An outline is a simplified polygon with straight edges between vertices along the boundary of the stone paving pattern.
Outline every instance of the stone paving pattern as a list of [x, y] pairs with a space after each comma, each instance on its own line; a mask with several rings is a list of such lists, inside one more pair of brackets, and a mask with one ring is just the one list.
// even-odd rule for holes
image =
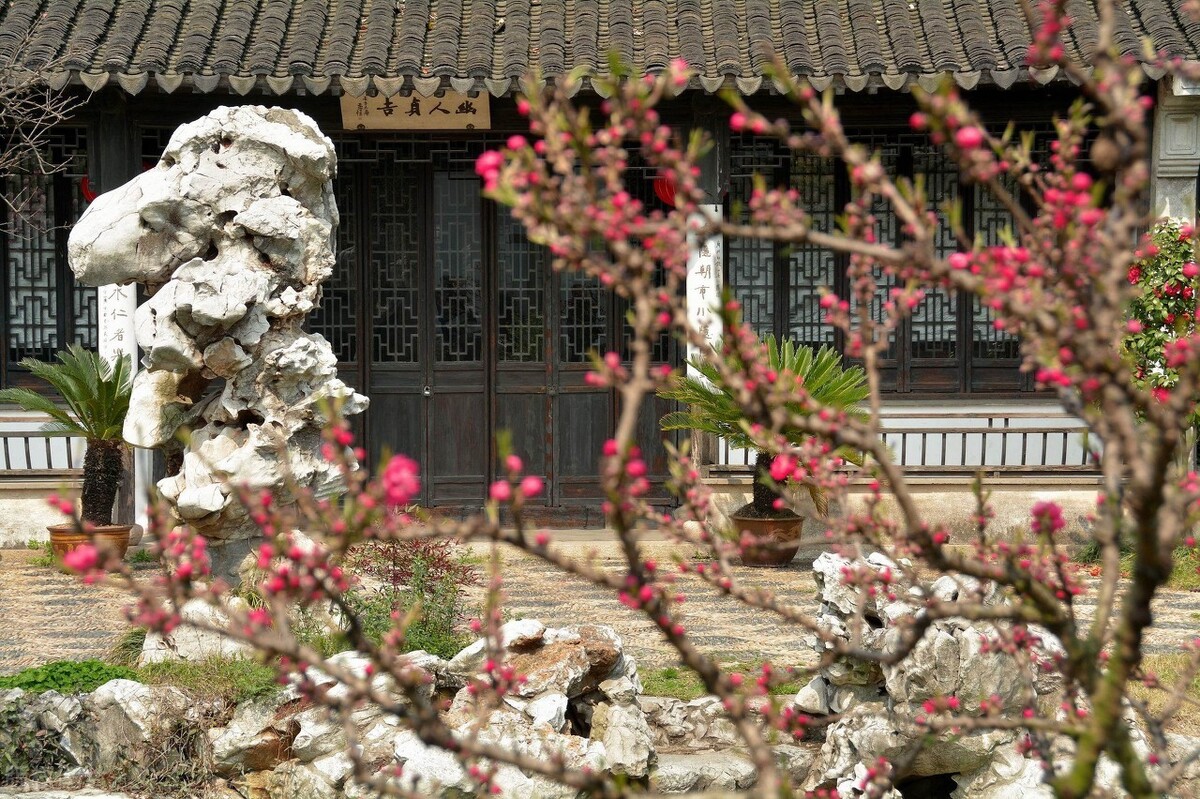
[[[119, 589], [82, 585], [72, 577], [31, 562], [38, 553], [25, 550], [4, 550], [0, 559], [0, 675], [57, 659], [104, 658], [126, 628], [122, 610], [128, 599]], [[554, 627], [590, 620], [613, 625], [643, 669], [673, 665], [676, 657], [647, 619], [621, 605], [612, 595], [575, 577], [565, 575], [520, 552], [504, 552], [506, 607], [513, 618], [537, 618]], [[781, 666], [797, 666], [812, 662], [813, 655], [803, 644], [798, 630], [713, 592], [691, 576], [680, 579], [680, 589], [685, 593], [684, 622], [699, 647], [723, 661], [748, 666], [767, 660]], [[1151, 653], [1171, 653], [1200, 633], [1200, 592], [1165, 591], [1155, 605], [1156, 623], [1146, 650]], [[791, 604], [814, 609], [815, 587], [803, 553], [790, 567], [779, 569], [736, 568], [736, 574], [746, 585], [770, 590]], [[622, 564], [611, 542], [598, 543], [601, 531], [559, 544], [578, 558], [594, 552], [595, 564], [620, 573]], [[670, 544], [649, 543], [646, 551], [666, 567], [670, 565]], [[1081, 619], [1087, 622], [1094, 608], [1085, 601], [1079, 604]], [[471, 589], [470, 599], [478, 604], [482, 589]], [[486, 548], [476, 547], [476, 554], [484, 555]]]

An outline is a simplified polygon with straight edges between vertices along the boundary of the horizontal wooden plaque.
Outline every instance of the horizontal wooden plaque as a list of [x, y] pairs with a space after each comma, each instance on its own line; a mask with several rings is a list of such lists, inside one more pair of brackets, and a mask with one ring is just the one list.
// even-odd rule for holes
[[457, 130], [490, 128], [490, 96], [484, 91], [474, 96], [447, 91], [441, 96], [425, 97], [415, 92], [409, 96], [340, 96], [343, 127], [348, 130]]

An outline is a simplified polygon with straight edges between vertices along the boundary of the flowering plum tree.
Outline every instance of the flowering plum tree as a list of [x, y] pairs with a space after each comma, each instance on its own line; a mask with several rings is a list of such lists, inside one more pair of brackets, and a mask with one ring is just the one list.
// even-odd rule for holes
[[[655, 109], [689, 84], [688, 65], [677, 62], [658, 76], [614, 83], [598, 117], [573, 103], [565, 86], [531, 94], [518, 103], [530, 131], [477, 160], [487, 195], [509, 206], [533, 240], [550, 248], [556, 269], [584, 272], [630, 301], [628, 358], [611, 353], [597, 357], [592, 382], [616, 387], [622, 401], [615, 434], [600, 451], [605, 513], [625, 559], [619, 573], [571, 557], [524, 520], [523, 505], [544, 487], [515, 457], [506, 458], [484, 514], [459, 522], [415, 522], [398, 513], [417, 491], [417, 465], [398, 456], [372, 481], [350, 467], [351, 436], [344, 426], [328, 430], [327, 457], [342, 464], [347, 491], [340, 500], [302, 498], [295, 515], [282, 515], [267, 496], [242, 496], [267, 538], [259, 557], [266, 606], [234, 615], [229, 634], [276, 658], [283, 676], [341, 712], [368, 701], [469, 763], [481, 789], [492, 787], [496, 764], [510, 764], [600, 797], [634, 790], [599, 774], [454, 734], [422, 688], [425, 675], [405, 658], [405, 618], [378, 644], [366, 637], [344, 598], [352, 580], [341, 565], [349, 548], [362, 540], [481, 539], [522, 550], [556, 569], [602, 586], [649, 621], [725, 707], [759, 774], [756, 793], [775, 797], [788, 787], [768, 743], [779, 734], [800, 737], [838, 721], [839, 713], [815, 719], [766, 696], [786, 674], [767, 665], [754, 680], [729, 672], [690, 638], [682, 616], [681, 578], [789, 623], [817, 641], [822, 665], [859, 661], [894, 675], [947, 619], [978, 626], [981, 649], [1054, 674], [1058, 687], [1047, 704], [1028, 686], [1013, 699], [930, 692], [909, 716], [891, 718], [919, 747], [987, 730], [1018, 731], [1023, 754], [1045, 766], [1044, 779], [1058, 798], [1079, 799], [1092, 794], [1102, 762], [1110, 764], [1130, 797], [1161, 796], [1188, 765], [1168, 760], [1165, 729], [1183, 705], [1197, 703], [1186, 688], [1200, 669], [1200, 640], [1187, 647], [1189, 663], [1157, 712], [1129, 695], [1131, 683], [1158, 684], [1143, 662], [1154, 599], [1168, 580], [1176, 547], [1195, 545], [1190, 532], [1200, 513], [1200, 476], [1176, 467], [1186, 420], [1200, 385], [1200, 338], [1189, 324], [1160, 354], [1173, 379], [1151, 386], [1124, 353], [1127, 311], [1150, 303], [1131, 271], [1150, 251], [1142, 199], [1148, 176], [1147, 96], [1132, 61], [1115, 55], [1111, 8], [1103, 12], [1097, 51], [1088, 70], [1066, 59], [1059, 40], [1069, 24], [1062, 2], [1043, 2], [1030, 63], [1060, 66], [1086, 98], [1057, 120], [1049, 163], [1035, 163], [1029, 141], [989, 128], [949, 81], [936, 92], [912, 91], [919, 108], [910, 123], [953, 157], [964, 181], [983, 186], [1011, 213], [1012, 226], [1001, 245], [969, 238], [948, 212], [960, 248], [946, 259], [935, 255], [938, 214], [920, 184], [888, 175], [876, 153], [847, 136], [831, 99], [779, 72], [778, 79], [796, 103], [804, 124], [768, 119], [734, 96], [730, 126], [845, 165], [854, 190], [838, 231], [817, 228], [796, 191], [758, 182], [744, 222], [705, 213], [697, 165], [709, 144], [701, 134], [682, 142]], [[793, 376], [772, 370], [760, 341], [739, 322], [735, 302], [719, 308], [726, 331], [719, 351], [707, 355], [715, 377], [740, 405], [754, 446], [775, 456], [773, 478], [817, 484], [844, 510], [827, 522], [830, 545], [849, 557], [837, 578], [851, 595], [907, 604], [886, 647], [866, 645], [872, 620], [859, 601], [841, 637], [813, 615], [739, 582], [730, 566], [737, 547], [708, 527], [709, 496], [685, 451], [673, 451], [671, 486], [683, 507], [669, 515], [647, 502], [647, 465], [632, 440], [647, 400], [674, 380], [674, 370], [654, 364], [651, 347], [665, 331], [709, 353], [682, 300], [690, 241], [718, 234], [825, 247], [847, 256], [849, 295], [825, 294], [821, 304], [867, 372], [870, 389], [866, 416], [822, 407]], [[1101, 554], [1099, 581], [1085, 584], [1068, 561], [1061, 508], [1048, 501], [1031, 507], [1027, 535], [1015, 539], [992, 530], [986, 495], [978, 495], [975, 533], [962, 541], [923, 517], [902, 469], [880, 437], [880, 360], [890, 333], [934, 289], [977, 294], [998, 327], [1020, 337], [1025, 366], [1094, 432], [1102, 481], [1091, 526]], [[228, 587], [208, 578], [203, 540], [157, 521], [158, 548], [171, 575], [141, 586], [134, 621], [163, 632], [180, 622], [173, 608], [196, 596], [217, 602]], [[349, 639], [373, 664], [367, 674], [353, 674], [298, 642], [288, 624], [288, 608], [330, 601], [346, 614]], [[500, 576], [493, 575], [486, 612], [475, 627], [487, 636], [489, 657], [471, 690], [478, 697], [503, 697], [522, 677], [502, 658]], [[841, 789], [883, 797], [903, 775], [911, 754], [878, 759], [866, 753], [851, 782], [811, 780], [813, 796]], [[647, 211], [623, 183], [633, 150], [675, 186], [673, 208]], [[646, 558], [638, 533], [649, 524], [708, 556], [667, 566]], [[400, 775], [359, 762], [358, 779], [384, 793], [411, 795]], [[902, 243], [880, 242], [871, 208], [886, 201], [902, 224]], [[345, 692], [320, 692], [305, 670], [314, 664], [347, 685]], [[880, 272], [895, 285], [879, 316], [869, 312]], [[79, 550], [70, 565], [92, 576], [101, 565], [94, 551]], [[387, 673], [406, 693], [399, 703], [370, 678]], [[1121, 538], [1134, 542], [1128, 582], [1122, 582]], [[848, 448], [868, 456], [853, 472], [834, 453]], [[867, 488], [864, 503], [846, 501], [847, 486], [856, 480]], [[871, 568], [853, 556], [869, 550], [888, 554]], [[783, 429], [807, 431], [806, 441], [782, 437]], [[511, 524], [499, 524], [499, 506], [511, 509]], [[1090, 618], [1080, 614], [1084, 597], [1096, 605]], [[936, 589], [937, 577], [952, 581], [953, 591]]]

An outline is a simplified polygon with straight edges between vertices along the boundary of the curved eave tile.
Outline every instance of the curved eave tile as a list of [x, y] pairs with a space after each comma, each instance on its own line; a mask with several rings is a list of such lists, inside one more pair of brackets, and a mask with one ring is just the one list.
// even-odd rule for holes
[[[259, 90], [279, 96], [291, 93], [321, 95], [331, 91], [358, 96], [376, 90], [388, 97], [411, 89], [428, 98], [446, 89], [465, 94], [484, 92], [498, 98], [529, 90], [525, 78], [416, 75], [402, 74], [396, 76], [324, 74], [297, 75], [244, 73], [240, 74], [136, 71], [122, 72], [62, 70], [48, 74], [49, 85], [57, 89], [74, 82], [94, 91], [114, 82], [131, 95], [139, 94], [153, 81], [164, 93], [173, 93], [186, 84], [189, 89], [203, 94], [224, 91], [244, 96]], [[796, 74], [793, 79], [807, 83], [820, 92], [830, 88], [857, 93], [885, 88], [897, 92], [913, 82], [932, 92], [948, 77], [965, 90], [991, 84], [1005, 90], [1024, 80], [1043, 85], [1055, 82], [1074, 82], [1074, 76], [1056, 67], [933, 72]], [[715, 94], [730, 86], [743, 95], [782, 92], [785, 87], [777, 80], [754, 75], [700, 75], [692, 79], [686, 90]], [[551, 81], [563, 84], [572, 96], [582, 90], [606, 98], [610, 92], [603, 86], [605, 74], [570, 77], [566, 74]], [[1162, 69], [1148, 64], [1141, 67], [1149, 79], [1157, 80], [1165, 74]]]

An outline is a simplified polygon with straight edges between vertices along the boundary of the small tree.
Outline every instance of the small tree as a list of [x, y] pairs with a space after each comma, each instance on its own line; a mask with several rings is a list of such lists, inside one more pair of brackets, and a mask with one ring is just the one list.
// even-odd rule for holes
[[65, 72], [70, 53], [48, 61], [32, 61], [25, 58], [35, 31], [31, 29], [24, 40], [10, 44], [10, 56], [0, 61], [0, 197], [9, 210], [9, 219], [28, 219], [33, 187], [31, 183], [19, 188], [19, 183], [6, 179], [25, 174], [50, 175], [62, 171], [68, 165], [53, 158], [46, 145], [49, 132], [55, 127], [64, 123], [86, 99], [86, 95], [51, 86], [49, 76], [55, 72]]
[[[645, 557], [638, 532], [651, 523], [681, 545], [679, 568], [708, 589], [816, 637], [822, 665], [849, 661], [902, 669], [939, 619], [989, 625], [986, 647], [1028, 663], [1039, 641], [1057, 642], [1040, 664], [1061, 677], [1060, 703], [1050, 708], [1030, 699], [1014, 713], [992, 703], [967, 713], [953, 697], [940, 697], [903, 724], [916, 731], [915, 747], [982, 730], [1020, 731], [1023, 751], [1044, 765], [1044, 779], [1059, 799], [1083, 799], [1093, 793], [1102, 756], [1115, 764], [1123, 791], [1138, 799], [1168, 794], [1188, 761], [1171, 766], [1165, 732], [1200, 669], [1200, 643], [1183, 648], [1187, 663], [1160, 710], [1130, 698], [1130, 683], [1160, 684], [1143, 662], [1156, 598], [1170, 576], [1175, 547], [1196, 545], [1190, 530], [1200, 516], [1200, 476], [1176, 467], [1186, 421], [1200, 392], [1200, 334], [1182, 335], [1166, 347], [1165, 363], [1179, 378], [1158, 398], [1145, 389], [1122, 351], [1126, 312], [1137, 295], [1127, 276], [1137, 260], [1150, 151], [1143, 72], [1115, 48], [1112, 2], [1098, 3], [1101, 22], [1088, 68], [1069, 60], [1061, 40], [1068, 25], [1063, 2], [1043, 2], [1029, 57], [1032, 65], [1062, 69], [1086, 98], [1057, 120], [1050, 161], [1035, 164], [1029, 139], [988, 129], [948, 79], [935, 93], [914, 89], [913, 127], [944, 148], [966, 183], [983, 186], [1013, 217], [1001, 244], [967, 237], [954, 208], [934, 208], [920, 183], [890, 176], [877, 153], [846, 136], [830, 92], [824, 98], [780, 69], [775, 77], [800, 110], [802, 125], [766, 118], [733, 97], [732, 129], [773, 138], [795, 152], [841, 160], [854, 190], [839, 231], [817, 231], [795, 191], [758, 184], [745, 223], [707, 216], [696, 167], [707, 145], [702, 135], [680, 142], [658, 116], [656, 105], [689, 85], [687, 65], [677, 62], [655, 78], [610, 82], [600, 116], [574, 104], [572, 86], [557, 86], [521, 99], [534, 141], [518, 135], [476, 163], [488, 196], [511, 207], [532, 238], [550, 248], [557, 268], [591, 275], [629, 301], [628, 359], [611, 352], [598, 362], [592, 381], [620, 392], [616, 433], [599, 452], [606, 517], [624, 559], [617, 574], [556, 548], [549, 533], [531, 530], [520, 509], [543, 486], [514, 460], [491, 490], [487, 513], [463, 521], [412, 525], [391, 511], [416, 495], [416, 464], [397, 456], [378, 479], [367, 481], [342, 454], [353, 438], [345, 427], [328, 431], [328, 456], [343, 464], [348, 493], [339, 503], [307, 498], [287, 517], [266, 497], [242, 497], [269, 540], [259, 555], [267, 607], [233, 614], [227, 633], [275, 657], [284, 676], [312, 663], [348, 686], [337, 693], [301, 684], [312, 700], [349, 710], [359, 702], [373, 702], [432, 744], [472, 763], [481, 791], [493, 786], [490, 764], [507, 763], [596, 796], [621, 796], [634, 789], [592, 771], [575, 771], [451, 731], [404, 658], [405, 619], [378, 645], [363, 633], [345, 599], [351, 581], [341, 566], [348, 548], [365, 537], [385, 541], [443, 537], [491, 540], [606, 588], [646, 619], [722, 702], [758, 773], [757, 795], [774, 798], [787, 788], [769, 745], [775, 735], [802, 736], [821, 724], [766, 696], [785, 675], [767, 666], [754, 681], [727, 671], [688, 636], [676, 574]], [[1098, 583], [1083, 584], [1069, 562], [1061, 508], [1049, 501], [1033, 505], [1026, 534], [1017, 542], [991, 529], [987, 498], [979, 498], [974, 533], [955, 549], [948, 529], [925, 518], [906, 476], [880, 435], [881, 361], [892, 333], [932, 289], [976, 294], [999, 328], [1021, 337], [1024, 367], [1080, 416], [1103, 445], [1093, 533], [1101, 554]], [[646, 402], [678, 379], [653, 360], [654, 345], [666, 330], [703, 352], [708, 378], [740, 407], [743, 429], [754, 447], [803, 461], [818, 488], [843, 497], [850, 477], [832, 466], [843, 447], [864, 452], [865, 504], [830, 522], [830, 544], [850, 556], [869, 548], [890, 554], [893, 568], [847, 568], [839, 577], [850, 595], [893, 597], [900, 577], [915, 609], [883, 651], [859, 645], [870, 624], [861, 605], [850, 642], [830, 634], [813, 615], [743, 583], [730, 568], [730, 548], [704, 530], [709, 496], [686, 458], [674, 452], [671, 486], [683, 502], [680, 514], [666, 515], [648, 501], [647, 466], [633, 442]], [[689, 241], [720, 234], [826, 248], [846, 256], [850, 293], [821, 300], [831, 322], [843, 329], [848, 355], [863, 361], [869, 392], [864, 419], [824, 405], [800, 384], [782, 396], [766, 378], [770, 360], [752, 332], [730, 329], [718, 356], [692, 324], [683, 298]], [[161, 552], [174, 576], [160, 588], [139, 583], [136, 622], [166, 632], [181, 621], [173, 609], [195, 596], [219, 603], [226, 587], [209, 581], [204, 540], [155, 520]], [[350, 641], [405, 692], [407, 703], [396, 703], [365, 678], [327, 661], [288, 632], [287, 608], [328, 599], [350, 618]], [[675, 188], [673, 208], [647, 211], [623, 184], [634, 149]], [[903, 775], [904, 758], [882, 763], [865, 755], [854, 791], [882, 797]], [[482, 677], [466, 689], [496, 706], [519, 677], [500, 659], [488, 659]], [[500, 652], [499, 575], [493, 575], [482, 624], [489, 652]], [[402, 781], [359, 759], [356, 775], [383, 794], [410, 796]], [[879, 242], [872, 210], [881, 200], [892, 208], [906, 239], [895, 245]], [[950, 221], [958, 251], [941, 258], [937, 211]], [[895, 286], [878, 317], [870, 313], [881, 273]], [[94, 578], [99, 558], [85, 550], [71, 562]], [[1121, 538], [1132, 540], [1130, 578], [1122, 585]], [[301, 547], [285, 530], [303, 529], [314, 541]], [[500, 526], [499, 505], [511, 506], [513, 523]], [[1080, 615], [1083, 595], [1093, 600], [1090, 621]], [[1176, 62], [1161, 67], [1196, 77]], [[885, 493], [895, 511], [881, 512]]]
[[[662, 397], [680, 402], [685, 409], [665, 415], [660, 423], [664, 430], [695, 430], [722, 438], [732, 447], [755, 450], [755, 476], [751, 502], [734, 513], [766, 518], [784, 511], [790, 513], [776, 486], [797, 471], [795, 459], [789, 455], [776, 466], [776, 456], [769, 450], [759, 448], [741, 405], [714, 365], [703, 358], [691, 364], [700, 376], [679, 375], [671, 385], [659, 392]], [[824, 347], [817, 350], [767, 336], [757, 362], [766, 364], [767, 372], [761, 377], [775, 388], [781, 405], [791, 414], [804, 417], [818, 409], [850, 412], [868, 396], [865, 372], [859, 367], [843, 369], [841, 356], [832, 348]], [[814, 478], [802, 473], [800, 479], [807, 489], [819, 513], [826, 515], [828, 507], [826, 495]], [[799, 447], [812, 439], [804, 430], [785, 428], [779, 433], [789, 447]], [[861, 465], [861, 456], [844, 447], [839, 454], [847, 460]], [[728, 329], [741, 332], [747, 330], [734, 319]], [[741, 372], [745, 365], [733, 363], [728, 368]]]
[[81, 502], [81, 516], [84, 521], [96, 525], [112, 525], [114, 501], [124, 473], [124, 459], [128, 447], [121, 434], [129, 406], [132, 383], [131, 360], [126, 354], [111, 363], [96, 353], [73, 344], [58, 354], [59, 363], [47, 363], [31, 359], [22, 360], [21, 366], [49, 384], [65, 404], [65, 408], [49, 397], [21, 388], [0, 390], [0, 403], [13, 403], [28, 411], [45, 414], [54, 420], [43, 427], [43, 432], [53, 436], [73, 436], [86, 438], [86, 445]]

